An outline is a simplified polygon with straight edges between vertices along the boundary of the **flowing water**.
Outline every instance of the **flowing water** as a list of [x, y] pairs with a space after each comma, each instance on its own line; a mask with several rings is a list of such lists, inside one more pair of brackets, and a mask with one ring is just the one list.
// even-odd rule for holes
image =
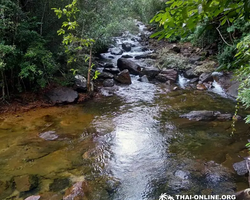
[[[171, 85], [144, 83], [137, 81], [138, 77], [132, 75], [132, 84], [128, 86], [120, 86], [113, 90], [113, 94], [89, 101], [81, 105], [72, 105], [35, 110], [10, 116], [1, 116], [0, 125], [0, 199], [23, 199], [33, 194], [40, 194], [47, 197], [43, 199], [61, 199], [66, 189], [79, 181], [86, 181], [88, 189], [85, 199], [120, 200], [158, 200], [161, 193], [173, 194], [231, 194], [238, 190], [247, 188], [247, 178], [237, 176], [231, 167], [234, 162], [241, 161], [248, 153], [244, 146], [248, 139], [249, 127], [239, 120], [236, 125], [237, 133], [231, 138], [231, 121], [223, 121], [198, 122], [178, 117], [180, 115], [195, 110], [211, 110], [223, 113], [234, 113], [235, 102], [209, 91], [201, 91], [180, 89], [174, 92]], [[18, 176], [27, 175], [36, 175], [38, 182], [37, 187], [27, 192], [18, 192], [13, 183]], [[40, 137], [42, 132], [53, 131], [58, 137], [48, 141]], [[103, 89], [103, 94], [109, 94], [108, 89]]]

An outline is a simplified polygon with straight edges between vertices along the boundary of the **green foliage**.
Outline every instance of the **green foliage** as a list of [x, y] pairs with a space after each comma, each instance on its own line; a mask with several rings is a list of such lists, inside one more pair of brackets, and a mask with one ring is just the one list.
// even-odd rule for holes
[[217, 56], [218, 61], [220, 65], [219, 69], [217, 70], [232, 70], [238, 67], [236, 66], [238, 65], [234, 65], [234, 60], [235, 60], [234, 56], [236, 52], [236, 47], [235, 45], [231, 46], [225, 46], [223, 45], [219, 51], [218, 55]]

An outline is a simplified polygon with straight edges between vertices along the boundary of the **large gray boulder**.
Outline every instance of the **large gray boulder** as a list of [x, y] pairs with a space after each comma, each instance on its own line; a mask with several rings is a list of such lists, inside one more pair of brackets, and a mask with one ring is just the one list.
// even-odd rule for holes
[[189, 120], [202, 121], [211, 121], [215, 119], [216, 117], [215, 113], [212, 111], [203, 110], [199, 111], [192, 111], [186, 114], [180, 115], [180, 117], [184, 118], [188, 118]]
[[78, 93], [72, 89], [71, 88], [61, 87], [62, 88], [57, 88], [53, 89], [46, 93], [46, 95], [51, 102], [54, 103], [72, 103], [76, 101], [78, 97]]
[[122, 71], [116, 76], [115, 75], [115, 80], [120, 83], [125, 84], [131, 84], [132, 82], [131, 83], [131, 78], [128, 70], [126, 69]]
[[119, 58], [117, 62], [118, 69], [119, 68], [122, 72], [122, 70], [126, 69], [128, 70], [130, 74], [137, 75], [139, 75], [141, 71], [141, 67], [137, 64], [131, 60], [124, 58]]

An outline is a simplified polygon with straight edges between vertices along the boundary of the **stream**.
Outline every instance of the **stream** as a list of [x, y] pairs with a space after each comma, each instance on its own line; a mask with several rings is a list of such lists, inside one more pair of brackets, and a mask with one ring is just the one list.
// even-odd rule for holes
[[[184, 88], [173, 91], [174, 86], [161, 83], [155, 84], [138, 81], [138, 76], [131, 75], [132, 84], [116, 86], [112, 88], [102, 88], [103, 97], [92, 100], [80, 105], [67, 105], [49, 108], [36, 109], [28, 112], [0, 117], [0, 199], [24, 199], [32, 195], [41, 195], [43, 199], [62, 199], [67, 188], [80, 181], [86, 182], [85, 195], [84, 199], [117, 200], [158, 200], [160, 195], [164, 193], [171, 195], [182, 194], [194, 195], [201, 194], [205, 195], [216, 194], [232, 194], [248, 187], [247, 177], [239, 177], [233, 169], [232, 165], [248, 155], [248, 150], [244, 148], [248, 138], [249, 128], [242, 120], [236, 123], [236, 134], [231, 138], [231, 121], [193, 121], [178, 117], [182, 114], [195, 110], [206, 110], [219, 111], [223, 113], [234, 113], [235, 101], [225, 98], [224, 94], [217, 94], [212, 91], [198, 91]], [[125, 41], [134, 44], [130, 53], [133, 56], [145, 53], [140, 43], [140, 35], [132, 35], [128, 33], [121, 37], [117, 38], [116, 49]], [[24, 176], [35, 177], [37, 183], [28, 191], [20, 191], [18, 178]], [[104, 61], [116, 64], [117, 60], [122, 55], [112, 55], [108, 52], [102, 55]], [[49, 131], [56, 136], [46, 141], [40, 134]], [[141, 60], [136, 60], [142, 65], [147, 65]], [[146, 54], [153, 51], [146, 50]], [[145, 27], [140, 26], [141, 31]]]

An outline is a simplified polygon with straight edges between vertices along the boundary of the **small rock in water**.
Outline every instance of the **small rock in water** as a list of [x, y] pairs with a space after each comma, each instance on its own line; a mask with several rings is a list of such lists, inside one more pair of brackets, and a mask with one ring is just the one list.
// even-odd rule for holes
[[205, 85], [203, 84], [197, 84], [196, 88], [198, 89], [196, 90], [206, 90], [207, 89]]
[[149, 81], [146, 75], [144, 75], [138, 79], [139, 81], [148, 83]]
[[114, 80], [112, 79], [106, 79], [105, 81], [104, 79], [103, 86], [104, 87], [113, 87], [114, 85]]
[[89, 189], [88, 188], [87, 184], [84, 180], [83, 182], [78, 182], [74, 184], [71, 188], [67, 189], [63, 198], [63, 200], [78, 200], [83, 199], [84, 196], [86, 196], [85, 193], [87, 194]]
[[40, 133], [39, 136], [41, 138], [48, 141], [52, 141], [58, 138], [58, 135], [54, 133], [56, 132], [54, 131], [48, 131], [46, 132]]
[[40, 198], [40, 196], [39, 195], [33, 196], [35, 195], [28, 197], [24, 200], [39, 200]]
[[247, 164], [246, 165], [247, 160], [244, 160], [233, 164], [233, 167], [237, 174], [241, 176], [242, 176], [248, 173]]
[[116, 76], [115, 75], [115, 80], [120, 83], [125, 84], [131, 84], [132, 82], [131, 83], [131, 78], [128, 70], [126, 69], [122, 71]]
[[178, 87], [176, 85], [173, 89], [173, 91], [179, 90], [178, 89]]

